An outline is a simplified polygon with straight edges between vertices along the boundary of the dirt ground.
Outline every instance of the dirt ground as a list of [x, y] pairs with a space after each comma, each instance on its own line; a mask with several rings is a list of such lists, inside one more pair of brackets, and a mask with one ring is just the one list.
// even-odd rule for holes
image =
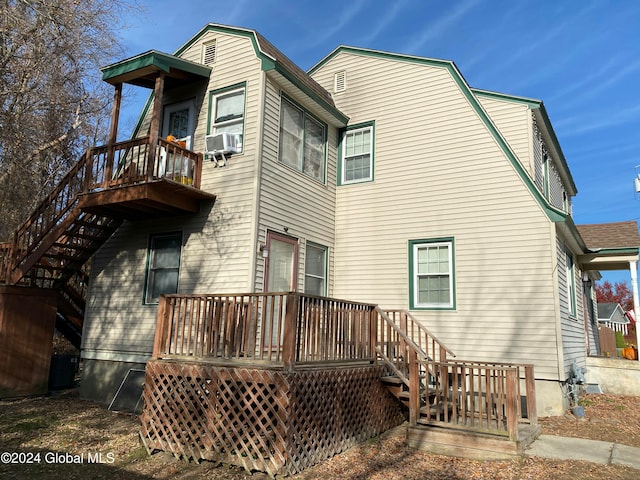
[[[137, 417], [108, 412], [103, 406], [79, 399], [76, 391], [70, 390], [52, 396], [0, 402], [0, 456], [0, 479], [133, 479], [267, 479], [263, 473], [250, 474], [239, 468], [204, 462], [200, 464], [183, 462], [163, 452], [148, 456], [138, 437]], [[359, 480], [434, 479], [451, 480], [474, 479], [567, 479], [640, 479], [640, 471], [617, 465], [600, 465], [575, 461], [557, 461], [529, 458], [507, 461], [476, 461], [430, 454], [405, 447], [401, 433], [393, 431], [353, 448], [291, 478], [295, 480], [329, 480], [336, 479]], [[584, 420], [570, 415], [541, 419], [542, 433], [610, 441], [640, 448], [640, 398], [605, 395], [587, 395], [581, 401], [586, 413]]]

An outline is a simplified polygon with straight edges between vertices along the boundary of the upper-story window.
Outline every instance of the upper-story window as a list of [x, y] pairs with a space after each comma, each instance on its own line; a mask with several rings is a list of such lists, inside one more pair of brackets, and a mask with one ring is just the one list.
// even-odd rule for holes
[[230, 87], [223, 89], [212, 91], [210, 95], [210, 110], [212, 113], [210, 127], [210, 133], [214, 134], [227, 132], [238, 136], [238, 140], [237, 147], [242, 148], [243, 143], [245, 104], [245, 90], [244, 85]]
[[373, 180], [373, 149], [374, 127], [372, 123], [365, 126], [361, 126], [349, 129], [345, 132], [342, 143], [342, 157], [340, 179], [341, 184], [345, 184], [369, 181]]
[[283, 97], [281, 101], [280, 122], [280, 132], [279, 161], [323, 183], [325, 175], [325, 158], [326, 130], [325, 126], [305, 111], [287, 99]]

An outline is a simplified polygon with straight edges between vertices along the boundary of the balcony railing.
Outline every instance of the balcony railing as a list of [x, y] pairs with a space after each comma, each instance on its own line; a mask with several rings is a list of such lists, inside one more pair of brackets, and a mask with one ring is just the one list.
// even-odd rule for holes
[[55, 241], [79, 215], [78, 204], [80, 195], [166, 179], [199, 189], [203, 156], [162, 139], [152, 145], [149, 137], [143, 137], [106, 146], [89, 149], [70, 170], [51, 193], [37, 206], [31, 215], [19, 228], [14, 235], [9, 254], [6, 246], [0, 247], [0, 278], [12, 284], [20, 280], [33, 261], [33, 252], [37, 252], [47, 247], [46, 243]]

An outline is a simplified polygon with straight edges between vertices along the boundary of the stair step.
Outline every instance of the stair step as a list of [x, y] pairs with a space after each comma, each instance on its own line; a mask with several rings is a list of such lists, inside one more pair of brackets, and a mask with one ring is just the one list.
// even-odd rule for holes
[[394, 375], [390, 375], [388, 376], [384, 376], [380, 378], [383, 383], [398, 385], [404, 384], [404, 382], [398, 377]]

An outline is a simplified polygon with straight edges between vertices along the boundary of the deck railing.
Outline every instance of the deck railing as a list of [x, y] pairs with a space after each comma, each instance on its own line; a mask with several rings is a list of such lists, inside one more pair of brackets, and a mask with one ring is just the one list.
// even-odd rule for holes
[[186, 357], [223, 361], [258, 363], [262, 362], [293, 369], [296, 365], [361, 361], [375, 362], [375, 347], [374, 342], [376, 325], [373, 305], [299, 294], [294, 292], [262, 293], [215, 295], [163, 295], [160, 299], [153, 356], [157, 358]]
[[0, 278], [4, 277], [7, 282], [16, 283], [27, 268], [21, 269], [21, 264], [37, 251], [46, 237], [53, 231], [63, 230], [71, 218], [78, 213], [75, 211], [80, 194], [152, 181], [164, 177], [199, 189], [202, 161], [203, 156], [161, 139], [154, 145], [150, 145], [150, 137], [144, 137], [105, 146], [89, 149], [61, 180], [55, 188], [35, 209], [31, 215], [20, 227], [14, 235], [8, 256], [5, 249], [0, 249], [1, 269]]
[[[425, 389], [413, 384], [410, 390], [410, 402], [420, 407], [420, 415], [414, 415], [413, 423], [442, 424], [449, 427], [469, 429], [488, 433], [508, 435], [511, 440], [518, 440], [518, 425], [524, 423], [537, 424], [535, 384], [533, 366], [513, 364], [456, 360], [447, 362], [436, 362], [427, 366], [435, 368]], [[418, 360], [411, 368], [416, 371], [424, 361]]]

